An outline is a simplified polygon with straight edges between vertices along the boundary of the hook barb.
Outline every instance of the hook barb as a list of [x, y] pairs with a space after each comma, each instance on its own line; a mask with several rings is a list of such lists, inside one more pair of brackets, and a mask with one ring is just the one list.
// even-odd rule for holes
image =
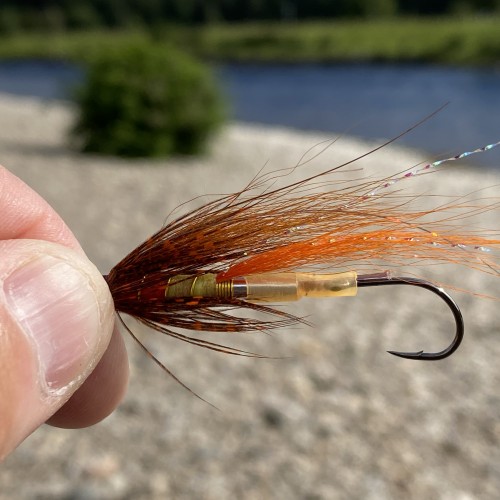
[[428, 281], [411, 277], [392, 277], [389, 272], [361, 275], [357, 277], [357, 287], [395, 285], [407, 285], [420, 287], [431, 291], [440, 297], [447, 305], [453, 314], [456, 326], [456, 331], [455, 336], [450, 345], [441, 351], [430, 353], [422, 351], [412, 352], [388, 351], [389, 353], [402, 358], [427, 361], [434, 361], [444, 359], [448, 357], [456, 351], [462, 342], [464, 335], [464, 322], [462, 314], [458, 306], [452, 297], [445, 292], [442, 288]]

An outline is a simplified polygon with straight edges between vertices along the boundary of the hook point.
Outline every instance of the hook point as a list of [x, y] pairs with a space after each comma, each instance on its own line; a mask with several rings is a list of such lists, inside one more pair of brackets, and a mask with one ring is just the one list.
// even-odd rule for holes
[[425, 354], [423, 350], [416, 352], [410, 352], [390, 351], [386, 351], [390, 354], [399, 357], [407, 359], [411, 359], [418, 360], [426, 359]]

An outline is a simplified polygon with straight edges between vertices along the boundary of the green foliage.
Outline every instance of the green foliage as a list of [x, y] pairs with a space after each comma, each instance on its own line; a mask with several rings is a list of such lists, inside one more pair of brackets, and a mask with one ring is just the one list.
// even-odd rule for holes
[[68, 29], [87, 29], [93, 27], [100, 26], [100, 19], [97, 13], [93, 8], [91, 4], [80, 2], [71, 3], [66, 12]]
[[17, 9], [13, 7], [3, 7], [0, 11], [0, 34], [11, 34], [16, 32], [20, 30], [21, 21], [19, 13]]
[[377, 20], [360, 20], [340, 21], [224, 24], [192, 27], [186, 27], [158, 25], [155, 29], [148, 32], [137, 28], [111, 31], [83, 31], [70, 33], [58, 31], [48, 34], [37, 33], [3, 36], [0, 46], [0, 58], [46, 58], [87, 63], [100, 54], [115, 51], [120, 47], [132, 43], [144, 43], [152, 37], [159, 42], [165, 40], [200, 57], [213, 61], [330, 62], [355, 61], [417, 62], [438, 64], [499, 66], [500, 60], [499, 16], [490, 15], [471, 18], [446, 18], [436, 17], [414, 18], [385, 17]]
[[[19, 29], [33, 31], [50, 31], [54, 29], [73, 29], [106, 27], [119, 28], [170, 23], [191, 24], [207, 24], [225, 22], [271, 21], [296, 20], [381, 18], [396, 15], [402, 16], [459, 15], [489, 14], [500, 11], [500, 0], [87, 0], [83, 1], [73, 0], [0, 0], [0, 28], [4, 31]], [[16, 20], [12, 29], [7, 22], [14, 10]]]
[[389, 16], [381, 19], [366, 21], [353, 20], [345, 21], [286, 23], [275, 24], [253, 23], [201, 27], [195, 30], [179, 30], [171, 35], [178, 45], [187, 46], [209, 60], [310, 62], [317, 61], [329, 62], [360, 61], [415, 62], [463, 65], [497, 65], [500, 61], [500, 39], [498, 35], [499, 17], [491, 16], [471, 20], [438, 18], [394, 18]]
[[398, 8], [396, 0], [372, 0], [372, 2], [367, 3], [363, 1], [363, 8], [362, 12], [364, 16], [368, 18], [385, 17], [390, 17], [396, 15]]
[[156, 157], [177, 154], [194, 154], [202, 151], [208, 137], [221, 122], [223, 114], [221, 101], [213, 80], [207, 68], [190, 57], [173, 48], [145, 43], [124, 44], [102, 53], [90, 62], [86, 81], [76, 97], [80, 113], [74, 133], [79, 140], [83, 151], [131, 157]]

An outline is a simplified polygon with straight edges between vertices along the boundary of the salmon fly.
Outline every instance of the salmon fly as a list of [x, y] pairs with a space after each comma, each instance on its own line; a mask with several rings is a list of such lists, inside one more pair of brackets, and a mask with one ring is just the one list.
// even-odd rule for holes
[[[455, 338], [447, 348], [439, 352], [390, 352], [401, 357], [422, 360], [438, 360], [449, 356], [458, 348], [464, 333], [463, 319], [457, 304], [440, 286], [419, 277], [395, 275], [388, 271], [418, 260], [419, 264], [454, 263], [498, 276], [500, 268], [496, 251], [500, 245], [497, 232], [468, 229], [463, 222], [468, 216], [500, 208], [500, 201], [467, 201], [457, 197], [424, 210], [414, 207], [418, 197], [406, 195], [402, 188], [405, 181], [434, 171], [444, 164], [495, 148], [500, 142], [404, 171], [382, 179], [361, 178], [356, 181], [337, 180], [334, 175], [343, 171], [356, 161], [380, 149], [408, 132], [397, 137], [346, 163], [281, 187], [276, 186], [287, 171], [258, 174], [242, 191], [217, 198], [169, 222], [116, 265], [106, 277], [118, 314], [126, 313], [152, 329], [188, 343], [224, 353], [246, 356], [255, 354], [200, 338], [195, 332], [246, 332], [267, 330], [305, 323], [304, 319], [278, 308], [274, 304], [309, 297], [354, 296], [359, 288], [386, 285], [412, 285], [428, 289], [444, 300], [453, 313], [456, 325]], [[241, 317], [236, 310], [248, 310], [263, 314]], [[183, 385], [171, 371], [155, 358], [156, 362], [175, 379]]]

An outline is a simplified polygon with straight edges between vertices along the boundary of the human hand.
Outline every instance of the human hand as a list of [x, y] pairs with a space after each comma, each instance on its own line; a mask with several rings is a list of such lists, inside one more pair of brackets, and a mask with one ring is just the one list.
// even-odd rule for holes
[[74, 236], [62, 220], [46, 202], [19, 179], [0, 166], [0, 460], [4, 457], [44, 422], [63, 428], [81, 428], [97, 423], [111, 413], [123, 397], [128, 382], [128, 362], [122, 337], [114, 328], [113, 302], [107, 285], [95, 266], [88, 260]]

